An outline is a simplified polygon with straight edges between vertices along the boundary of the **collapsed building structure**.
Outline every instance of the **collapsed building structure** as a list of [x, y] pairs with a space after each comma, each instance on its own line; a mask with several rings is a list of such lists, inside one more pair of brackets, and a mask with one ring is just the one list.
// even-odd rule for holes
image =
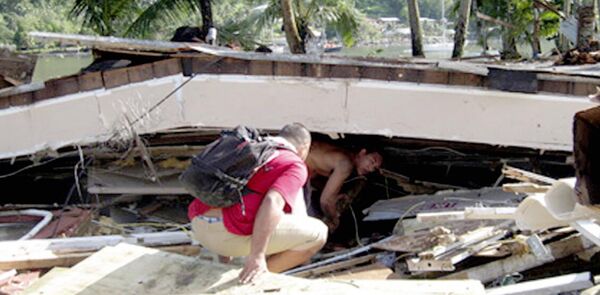
[[[402, 279], [429, 278], [477, 279], [456, 284], [458, 293], [483, 293], [483, 287], [501, 286], [511, 275], [584, 253], [591, 266], [596, 259], [598, 199], [595, 148], [598, 135], [598, 113], [594, 99], [600, 76], [588, 67], [516, 66], [457, 61], [398, 60], [328, 56], [299, 56], [241, 52], [205, 45], [44, 33], [32, 33], [32, 37], [53, 42], [78, 44], [93, 47], [97, 62], [78, 74], [29, 85], [14, 86], [0, 92], [0, 120], [3, 124], [0, 152], [3, 187], [19, 187], [23, 197], [12, 197], [4, 209], [52, 209], [53, 219], [26, 235], [37, 238], [94, 235], [80, 238], [4, 242], [3, 249], [13, 249], [0, 260], [0, 269], [30, 269], [72, 265], [92, 255], [105, 246], [128, 242], [196, 256], [201, 252], [184, 233], [155, 230], [161, 227], [173, 230], [185, 228], [184, 190], [176, 178], [194, 156], [222, 130], [245, 124], [270, 132], [290, 122], [302, 122], [319, 138], [347, 147], [367, 145], [379, 147], [386, 160], [381, 174], [373, 176], [347, 212], [335, 240], [358, 243], [357, 248], [322, 256], [321, 260], [290, 273], [304, 278], [374, 271]], [[561, 213], [571, 213], [577, 203], [590, 212], [559, 223], [546, 222], [542, 228], [525, 228], [523, 203], [528, 194], [554, 195], [562, 188], [569, 194], [558, 194]], [[285, 286], [262, 286], [260, 290], [299, 291], [290, 286], [310, 286], [316, 291], [317, 282], [291, 282]], [[113, 267], [122, 266], [151, 252], [133, 247]], [[592, 287], [591, 270], [573, 278], [572, 290]], [[106, 286], [91, 278], [88, 285], [72, 286], [73, 292], [102, 290]], [[164, 292], [165, 285], [147, 280], [140, 283], [150, 294]], [[87, 269], [84, 262], [62, 274], [66, 281]], [[574, 176], [577, 163], [578, 190], [556, 179]], [[437, 292], [441, 285], [422, 280], [433, 289], [411, 285], [414, 290]], [[203, 284], [203, 292], [228, 291], [218, 284]], [[192, 280], [167, 290], [183, 291], [198, 283]], [[382, 290], [392, 291], [401, 285], [380, 283]], [[87, 213], [68, 217], [72, 206]], [[39, 285], [46, 292], [62, 285]], [[161, 259], [182, 259], [160, 254]]]

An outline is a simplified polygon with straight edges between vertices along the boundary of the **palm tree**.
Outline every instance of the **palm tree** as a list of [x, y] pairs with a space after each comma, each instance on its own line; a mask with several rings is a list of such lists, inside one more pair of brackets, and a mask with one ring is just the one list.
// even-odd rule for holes
[[596, 2], [592, 0], [585, 0], [581, 2], [580, 6], [577, 11], [578, 16], [577, 41], [576, 47], [581, 51], [591, 51], [590, 43], [594, 38], [596, 20]]
[[[259, 13], [250, 14], [244, 21], [246, 28], [252, 28], [259, 30], [272, 27], [279, 19], [283, 19], [285, 33], [288, 45], [293, 53], [306, 53], [306, 42], [314, 33], [311, 28], [313, 26], [321, 26], [333, 29], [340, 35], [345, 46], [352, 46], [355, 42], [355, 37], [358, 32], [359, 25], [362, 15], [355, 7], [353, 0], [267, 0], [267, 2], [258, 7]], [[295, 30], [291, 27], [295, 23]]]
[[[190, 14], [197, 13], [202, 15], [202, 29], [205, 36], [209, 28], [213, 26], [211, 4], [211, 0], [159, 0], [155, 1], [117, 0], [76, 0], [74, 5], [70, 13], [73, 16], [83, 16], [83, 26], [92, 28], [97, 33], [104, 36], [117, 35], [143, 36], [151, 30], [153, 24], [162, 22], [166, 23], [173, 20], [180, 20], [185, 15], [189, 16]], [[131, 24], [131, 18], [135, 20]]]
[[465, 38], [467, 33], [468, 23], [469, 18], [471, 9], [471, 0], [460, 0], [459, 13], [456, 23], [455, 29], [454, 44], [452, 58], [458, 58], [462, 57], [464, 48]]
[[[516, 45], [523, 42], [531, 44], [534, 52], [538, 51], [539, 46], [536, 41], [540, 38], [548, 38], [558, 35], [560, 16], [553, 10], [542, 10], [537, 16], [535, 13], [535, 0], [484, 1], [478, 2], [478, 11], [490, 18], [492, 22], [497, 25], [495, 31], [500, 33], [502, 40], [502, 47], [501, 55], [502, 59], [512, 59], [521, 58]], [[545, 1], [554, 6], [560, 2], [557, 0]]]
[[281, 6], [283, 22], [283, 26], [285, 31], [286, 38], [291, 52], [295, 54], [305, 53], [305, 47], [304, 43], [299, 34], [298, 29], [294, 15], [292, 0], [281, 0]]
[[424, 57], [423, 47], [422, 42], [422, 32], [420, 22], [420, 15], [419, 6], [417, 0], [408, 0], [408, 9], [411, 34], [412, 56], [415, 57]]
[[90, 28], [100, 35], [105, 36], [109, 36], [114, 35], [120, 31], [124, 25], [123, 20], [130, 16], [138, 11], [139, 7], [135, 0], [76, 0], [69, 14], [74, 17], [83, 16], [83, 22], [82, 26]]
[[131, 25], [127, 30], [126, 35], [144, 35], [149, 32], [152, 27], [151, 25], [162, 22], [165, 23], [182, 19], [184, 15], [188, 15], [198, 13], [202, 15], [202, 35], [206, 36], [209, 28], [213, 27], [212, 8], [210, 0], [157, 0], [152, 3], [146, 8], [143, 11]]

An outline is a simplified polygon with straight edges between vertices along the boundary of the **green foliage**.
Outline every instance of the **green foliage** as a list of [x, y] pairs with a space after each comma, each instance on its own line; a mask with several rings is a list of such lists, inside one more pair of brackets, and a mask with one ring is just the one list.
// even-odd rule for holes
[[76, 0], [70, 12], [71, 17], [77, 17], [81, 16], [83, 19], [83, 26], [90, 28], [96, 33], [103, 36], [121, 35], [123, 30], [128, 24], [132, 17], [138, 14], [141, 8], [139, 6], [137, 1], [133, 0]]
[[201, 16], [199, 4], [199, 1], [191, 0], [157, 0], [148, 6], [143, 8], [142, 12], [137, 17], [125, 33], [125, 35], [135, 37], [146, 37], [149, 32], [153, 31], [154, 28], [184, 19], [188, 16], [192, 16], [197, 19]]
[[[343, 42], [346, 46], [351, 46], [355, 44], [357, 36], [359, 32], [359, 28], [364, 19], [364, 15], [355, 7], [354, 1], [350, 0], [293, 0], [294, 10], [294, 14], [301, 38], [306, 41], [310, 35], [314, 35], [316, 29], [333, 31], [340, 35]], [[275, 24], [279, 23], [282, 14], [279, 0], [269, 0], [266, 2], [254, 2], [260, 4], [255, 10], [259, 13], [251, 14], [242, 21], [245, 27], [260, 31], [265, 29], [272, 30]]]
[[[504, 21], [511, 24], [514, 27], [501, 27], [497, 30], [514, 38], [518, 42], [532, 42], [533, 23], [535, 18], [534, 11], [534, 0], [506, 0], [502, 1], [494, 0], [482, 0], [479, 5], [480, 11], [490, 16]], [[541, 9], [539, 17], [540, 23], [539, 38], [553, 38], [558, 34], [560, 21], [559, 15], [551, 11]], [[563, 1], [559, 0], [545, 1], [550, 5], [557, 7], [561, 7]]]
[[11, 45], [15, 45], [19, 48], [28, 47], [32, 45], [32, 41], [27, 37], [27, 33], [31, 31], [46, 31], [51, 32], [74, 33], [79, 30], [79, 19], [68, 17], [68, 13], [73, 1], [71, 0], [62, 1], [58, 0], [23, 0], [19, 1], [9, 0], [0, 0], [0, 44]]
[[[404, 22], [408, 21], [408, 9], [406, 0], [356, 0], [356, 4], [357, 8], [370, 18], [389, 17], [397, 17]], [[454, 0], [418, 0], [420, 16], [422, 17], [436, 19], [440, 19], [442, 16], [442, 1], [443, 1], [445, 8], [445, 17], [449, 19], [455, 18], [449, 13], [452, 6], [455, 1]]]
[[11, 40], [14, 34], [11, 31], [8, 26], [8, 22], [6, 20], [6, 16], [0, 15], [0, 44], [5, 44], [12, 43], [8, 41]]
[[376, 18], [381, 17], [397, 17], [403, 19], [407, 16], [401, 12], [406, 11], [407, 2], [404, 0], [357, 0], [356, 3], [357, 8], [368, 16]]

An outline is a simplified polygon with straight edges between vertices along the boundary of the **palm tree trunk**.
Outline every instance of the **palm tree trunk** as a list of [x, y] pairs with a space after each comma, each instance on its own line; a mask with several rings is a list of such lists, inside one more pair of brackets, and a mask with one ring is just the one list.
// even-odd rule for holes
[[200, 10], [201, 8], [202, 20], [202, 32], [204, 37], [208, 34], [208, 30], [212, 27], [213, 27], [213, 22], [211, 5], [211, 1], [209, 0], [199, 0]]
[[502, 47], [501, 58], [502, 60], [517, 59], [521, 57], [517, 50], [515, 37], [511, 35], [511, 33], [509, 29], [505, 28], [502, 33]]
[[417, 0], [408, 0], [409, 17], [411, 30], [411, 35], [412, 53], [413, 57], [424, 57], [422, 42], [422, 35], [420, 23], [419, 19], [420, 17], [418, 4]]
[[596, 15], [594, 1], [586, 0], [582, 1], [582, 5], [579, 7], [577, 12], [578, 16], [577, 48], [581, 51], [590, 51], [590, 41], [592, 41], [594, 36], [595, 22], [595, 17]]
[[531, 38], [531, 43], [533, 55], [533, 59], [537, 59], [541, 53], [541, 45], [539, 37], [540, 29], [540, 21], [539, 12], [538, 8], [533, 7], [533, 11], [534, 15], [533, 26], [533, 32]]
[[[566, 36], [560, 33], [559, 44], [558, 48], [559, 47], [560, 51], [564, 53], [570, 49], [570, 43]], [[572, 1], [570, 0], [563, 0], [563, 12], [565, 17], [568, 18], [571, 14], [571, 7]]]
[[452, 55], [452, 58], [458, 58], [462, 57], [467, 30], [471, 4], [471, 0], [461, 0], [459, 11], [459, 15], [456, 23], [454, 41], [454, 47]]
[[292, 0], [281, 0], [281, 4], [283, 19], [283, 24], [287, 42], [290, 49], [291, 53], [296, 54], [301, 54], [305, 53], [305, 49], [302, 43], [298, 30], [295, 18], [293, 11]]
[[[515, 37], [512, 33], [512, 29], [507, 27], [502, 27], [502, 45], [501, 58], [502, 60], [513, 59], [517, 59], [521, 57], [517, 50]], [[512, 19], [512, 15], [514, 8], [513, 4], [509, 4], [508, 10], [506, 16], [506, 22], [510, 23]]]

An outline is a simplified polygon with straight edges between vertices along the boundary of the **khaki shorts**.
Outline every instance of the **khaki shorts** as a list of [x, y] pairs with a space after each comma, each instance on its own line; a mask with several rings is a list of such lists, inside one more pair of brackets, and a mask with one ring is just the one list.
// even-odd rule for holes
[[[317, 219], [308, 216], [284, 214], [271, 236], [267, 248], [267, 255], [278, 253], [288, 250], [303, 251], [314, 247], [325, 241], [327, 237], [328, 228], [324, 223]], [[194, 218], [192, 222], [193, 237], [204, 247], [211, 251], [220, 255], [237, 257], [250, 255], [251, 236], [243, 236], [230, 233], [224, 226], [222, 221], [210, 223], [202, 218]]]

